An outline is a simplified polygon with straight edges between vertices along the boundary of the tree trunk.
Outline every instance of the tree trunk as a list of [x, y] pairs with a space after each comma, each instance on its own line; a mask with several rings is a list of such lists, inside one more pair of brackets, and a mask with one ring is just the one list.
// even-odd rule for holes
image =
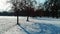
[[17, 25], [19, 25], [19, 11], [17, 11]]
[[29, 21], [29, 16], [27, 16], [27, 21]]
[[17, 14], [17, 24], [19, 24], [19, 16]]

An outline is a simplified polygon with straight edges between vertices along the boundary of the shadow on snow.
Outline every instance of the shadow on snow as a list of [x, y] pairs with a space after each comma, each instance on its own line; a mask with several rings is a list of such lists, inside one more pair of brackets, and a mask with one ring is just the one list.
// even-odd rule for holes
[[[52, 25], [52, 24], [44, 24], [44, 23], [34, 23], [34, 24], [31, 24], [31, 27], [28, 24], [27, 26], [22, 26], [22, 24], [21, 25], [19, 25], [23, 29], [25, 33], [26, 32], [27, 34], [60, 34], [60, 27], [57, 27], [58, 26]], [[28, 28], [23, 28], [29, 26]], [[30, 30], [29, 27], [31, 28]], [[31, 30], [32, 29], [32, 30]]]

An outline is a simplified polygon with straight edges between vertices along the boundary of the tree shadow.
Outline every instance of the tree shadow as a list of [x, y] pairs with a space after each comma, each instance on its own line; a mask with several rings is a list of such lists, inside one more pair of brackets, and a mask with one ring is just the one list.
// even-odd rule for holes
[[26, 29], [19, 24], [17, 25], [21, 27], [19, 28], [22, 28], [24, 31], [25, 32], [28, 34], [30, 34]]
[[45, 33], [48, 34], [48, 32], [51, 32], [49, 34], [58, 34], [59, 33], [60, 34], [60, 27], [58, 27], [52, 24], [48, 24], [40, 23], [34, 23], [34, 25], [38, 25], [40, 27], [38, 28], [42, 30], [38, 33], [45, 34]]
[[[48, 24], [42, 23], [33, 23], [35, 24], [31, 24], [30, 28], [35, 29], [33, 30], [35, 31], [31, 31], [27, 28], [23, 28], [25, 27], [21, 25], [23, 24], [19, 25], [24, 31], [25, 32], [28, 34], [58, 34], [59, 33], [60, 34], [60, 27], [56, 26], [52, 24]], [[36, 28], [37, 26], [39, 28]], [[28, 24], [28, 26], [29, 26], [29, 25]], [[26, 25], [26, 27], [27, 27], [27, 26]], [[37, 31], [36, 32], [36, 30], [37, 30]], [[41, 31], [40, 32], [40, 30], [41, 30]], [[35, 27], [35, 28], [34, 28], [34, 27]]]

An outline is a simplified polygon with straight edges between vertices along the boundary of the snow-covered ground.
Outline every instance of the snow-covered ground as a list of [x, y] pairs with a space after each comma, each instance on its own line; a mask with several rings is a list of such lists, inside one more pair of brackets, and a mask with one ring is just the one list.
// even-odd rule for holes
[[29, 22], [26, 21], [26, 17], [19, 17], [19, 23], [20, 25], [15, 24], [17, 23], [17, 18], [14, 16], [0, 16], [0, 34], [60, 34], [60, 18], [56, 19], [57, 18], [53, 18], [49, 17], [51, 18], [43, 17], [31, 17], [29, 18]]

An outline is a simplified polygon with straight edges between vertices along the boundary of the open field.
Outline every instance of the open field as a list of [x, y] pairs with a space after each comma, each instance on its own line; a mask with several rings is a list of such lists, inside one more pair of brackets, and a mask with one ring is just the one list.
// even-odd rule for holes
[[31, 17], [29, 18], [29, 22], [26, 21], [26, 17], [19, 17], [19, 21], [20, 25], [15, 24], [17, 23], [17, 18], [14, 16], [0, 16], [0, 34], [60, 34], [60, 17], [59, 19], [53, 18], [49, 17], [51, 18], [43, 17]]

